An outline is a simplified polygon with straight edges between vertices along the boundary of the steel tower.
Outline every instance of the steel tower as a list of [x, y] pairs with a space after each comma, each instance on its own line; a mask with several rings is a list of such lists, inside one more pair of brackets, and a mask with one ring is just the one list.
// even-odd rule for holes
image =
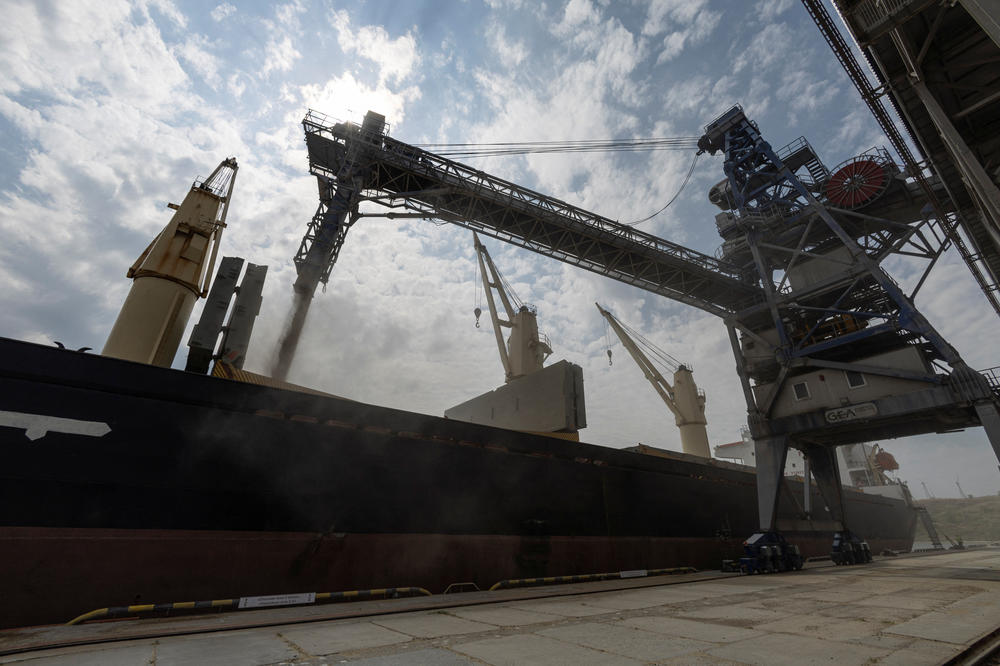
[[919, 311], [911, 299], [880, 265], [896, 252], [931, 257], [935, 250], [921, 237], [932, 213], [916, 187], [908, 186], [884, 152], [874, 151], [849, 160], [831, 174], [803, 138], [775, 152], [738, 105], [708, 125], [698, 147], [724, 154], [726, 179], [714, 187], [709, 198], [724, 211], [715, 218], [724, 242], [724, 258], [751, 272], [765, 294], [765, 305], [739, 312], [727, 323], [747, 402], [751, 432], [755, 440], [761, 529], [774, 529], [778, 493], [789, 445], [804, 451], [836, 524], [833, 531], [845, 531], [835, 448], [839, 445], [892, 437], [959, 429], [981, 421], [1000, 458], [1000, 417], [994, 392], [986, 378], [970, 368]]

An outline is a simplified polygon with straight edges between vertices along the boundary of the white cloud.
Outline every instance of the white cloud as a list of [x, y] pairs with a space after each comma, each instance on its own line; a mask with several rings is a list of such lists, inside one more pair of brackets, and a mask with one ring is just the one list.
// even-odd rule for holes
[[[123, 96], [148, 109], [165, 110], [175, 102], [171, 98], [178, 88], [187, 84], [186, 76], [163, 42], [155, 25], [147, 18], [136, 24], [129, 23], [130, 7], [123, 2], [109, 2], [98, 9], [72, 3], [60, 4], [50, 9], [55, 15], [44, 17], [34, 3], [8, 3], [6, 20], [0, 24], [0, 40], [4, 65], [0, 79], [0, 93], [15, 95], [26, 90], [36, 90], [69, 103], [77, 103], [77, 97], [85, 90], [114, 97]], [[56, 34], [50, 25], [63, 25], [63, 30]], [[128, 25], [128, 29], [118, 32], [121, 25]]]
[[292, 39], [289, 35], [281, 35], [283, 36], [269, 39], [266, 47], [264, 64], [262, 70], [262, 76], [274, 71], [283, 72], [290, 70], [296, 61], [301, 57], [301, 53], [297, 50], [293, 44]]
[[209, 50], [214, 47], [204, 35], [192, 34], [186, 41], [174, 50], [181, 59], [183, 59], [207, 84], [216, 89], [222, 81], [219, 72], [220, 66], [218, 58]]
[[223, 2], [215, 7], [210, 13], [212, 19], [217, 22], [221, 21], [232, 15], [237, 11], [236, 7], [228, 2]]
[[506, 67], [511, 68], [519, 66], [529, 54], [524, 41], [513, 41], [509, 39], [501, 23], [494, 21], [489, 24], [486, 32], [487, 40], [490, 46], [497, 54]]
[[670, 33], [663, 39], [663, 47], [657, 59], [657, 64], [672, 60], [681, 53], [686, 46], [691, 46], [701, 43], [708, 39], [719, 23], [722, 17], [721, 12], [701, 11], [694, 18], [690, 24], [679, 30]]
[[669, 29], [673, 25], [683, 25], [692, 23], [698, 14], [702, 12], [707, 4], [707, 0], [654, 0], [649, 3], [646, 19], [642, 29], [642, 35], [653, 36], [661, 34]]
[[813, 74], [805, 69], [788, 68], [781, 77], [781, 83], [775, 93], [776, 99], [784, 103], [787, 113], [789, 125], [794, 127], [799, 124], [800, 117], [816, 113], [828, 107], [838, 95], [842, 94], [842, 88], [831, 81], [823, 79], [817, 80], [813, 78]]
[[276, 6], [274, 10], [274, 20], [266, 20], [261, 23], [269, 36], [264, 51], [264, 60], [260, 75], [265, 77], [272, 72], [288, 72], [301, 57], [301, 52], [295, 47], [295, 41], [300, 37], [301, 29], [299, 17], [305, 10], [304, 4], [299, 0]]
[[601, 16], [589, 0], [570, 0], [565, 6], [562, 19], [559, 24], [554, 27], [553, 32], [558, 35], [566, 36], [579, 29], [596, 24]]
[[754, 14], [761, 20], [765, 22], [771, 21], [788, 10], [795, 4], [794, 0], [758, 0], [754, 7]]
[[786, 61], [792, 51], [792, 33], [789, 25], [782, 23], [768, 25], [754, 35], [749, 45], [745, 47], [734, 44], [730, 52], [733, 58], [733, 70], [738, 73], [749, 67], [753, 73], [757, 73], [769, 69], [778, 64]]
[[657, 64], [661, 64], [677, 57], [687, 47], [694, 46], [703, 42], [714, 32], [722, 17], [722, 12], [707, 10], [707, 0], [655, 0], [649, 4], [645, 21], [641, 32], [643, 36], [654, 37], [663, 34], [660, 52], [657, 59]]
[[147, 13], [149, 8], [154, 8], [168, 18], [179, 27], [183, 28], [187, 27], [187, 18], [176, 6], [172, 0], [145, 0], [138, 3], [143, 9]]
[[337, 32], [339, 45], [346, 54], [355, 53], [374, 63], [378, 69], [378, 80], [380, 85], [386, 83], [399, 84], [413, 73], [420, 60], [415, 35], [412, 31], [393, 39], [383, 27], [370, 25], [358, 27], [352, 26], [348, 13], [342, 10], [332, 15], [331, 22]]

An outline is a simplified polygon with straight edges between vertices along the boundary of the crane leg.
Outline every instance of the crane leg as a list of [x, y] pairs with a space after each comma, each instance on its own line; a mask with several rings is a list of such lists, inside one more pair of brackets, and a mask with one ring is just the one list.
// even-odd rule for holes
[[789, 439], [786, 434], [776, 436], [755, 438], [755, 455], [757, 474], [758, 503], [760, 526], [761, 530], [765, 532], [773, 531], [775, 527], [779, 495], [781, 490], [785, 463], [787, 455]]
[[976, 403], [975, 408], [978, 416], [986, 432], [988, 438], [999, 461], [1000, 459], [1000, 404], [995, 400], [991, 401]]
[[836, 564], [859, 564], [872, 561], [871, 551], [866, 541], [851, 532], [846, 523], [842, 490], [836, 446], [805, 445], [803, 451], [809, 462], [811, 472], [836, 529], [831, 550], [831, 560]]
[[722, 567], [724, 571], [737, 571], [745, 573], [766, 573], [801, 569], [804, 561], [798, 547], [790, 543], [775, 529], [779, 494], [783, 485], [783, 475], [789, 442], [787, 434], [767, 437], [754, 438], [757, 474], [758, 503], [761, 531], [749, 537], [743, 544], [744, 556], [738, 560], [724, 560]]

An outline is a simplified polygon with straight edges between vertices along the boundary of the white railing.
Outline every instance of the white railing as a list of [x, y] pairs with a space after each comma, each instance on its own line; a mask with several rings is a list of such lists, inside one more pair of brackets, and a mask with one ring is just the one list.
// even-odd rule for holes
[[913, 4], [914, 0], [863, 0], [850, 12], [868, 33], [891, 18], [900, 11]]

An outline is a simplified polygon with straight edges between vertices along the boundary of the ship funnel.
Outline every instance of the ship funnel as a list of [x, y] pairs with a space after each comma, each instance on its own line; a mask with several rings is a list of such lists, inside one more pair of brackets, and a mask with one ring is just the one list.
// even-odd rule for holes
[[126, 274], [133, 283], [103, 350], [102, 355], [166, 367], [171, 366], [196, 299], [206, 296], [226, 218], [238, 167], [234, 157], [220, 163], [208, 178], [195, 181], [182, 204], [168, 204], [175, 212], [171, 220], [142, 253]]

